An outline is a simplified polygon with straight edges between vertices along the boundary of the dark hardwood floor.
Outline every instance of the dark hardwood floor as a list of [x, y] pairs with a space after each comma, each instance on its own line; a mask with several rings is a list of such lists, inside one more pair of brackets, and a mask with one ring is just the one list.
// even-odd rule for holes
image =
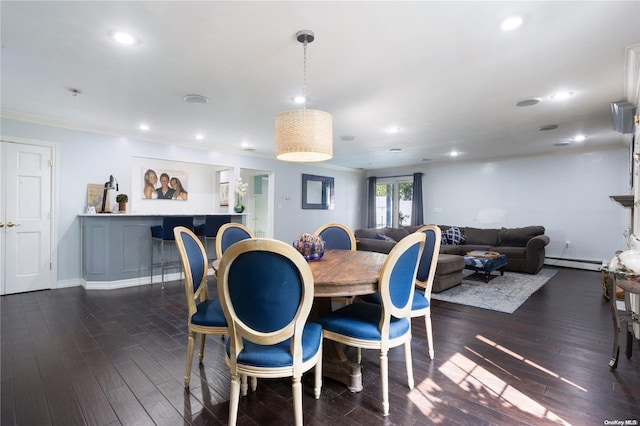
[[[413, 323], [413, 358], [415, 389], [407, 388], [403, 352], [400, 347], [390, 350], [390, 416], [380, 416], [379, 389], [380, 381], [377, 354], [373, 351], [363, 351], [363, 392], [354, 394], [340, 384], [326, 379], [319, 400], [312, 398], [312, 375], [304, 376], [304, 420], [307, 425], [414, 425], [437, 424], [476, 425], [537, 425], [544, 424], [605, 425], [614, 420], [640, 421], [640, 345], [634, 341], [634, 355], [629, 361], [622, 352], [617, 371], [611, 372], [608, 366], [612, 342], [612, 323], [607, 304], [601, 293], [600, 273], [562, 268], [559, 273], [512, 315], [436, 301], [432, 311], [436, 356], [433, 362], [428, 359], [424, 323], [416, 318]], [[174, 281], [163, 292], [158, 285], [107, 291], [85, 291], [82, 287], [5, 296], [1, 297], [1, 425], [133, 425], [226, 424], [230, 376], [223, 358], [223, 343], [218, 336], [209, 337], [203, 367], [194, 362], [190, 394], [182, 389], [186, 349], [186, 315], [183, 286]], [[238, 425], [281, 425], [293, 423], [290, 379], [259, 379], [258, 390], [241, 399]]]

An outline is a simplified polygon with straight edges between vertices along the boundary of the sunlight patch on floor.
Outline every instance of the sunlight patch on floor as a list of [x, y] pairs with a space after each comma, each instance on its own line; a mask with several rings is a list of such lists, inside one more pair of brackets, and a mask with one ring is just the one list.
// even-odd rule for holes
[[477, 403], [492, 409], [499, 409], [490, 399], [498, 399], [500, 405], [505, 408], [514, 408], [541, 419], [545, 419], [560, 424], [571, 425], [542, 405], [503, 380], [461, 353], [457, 353], [439, 367], [440, 372], [463, 389], [469, 392], [470, 397]]
[[583, 392], [587, 392], [587, 389], [576, 384], [567, 379], [561, 377], [556, 373], [547, 369], [504, 347], [482, 336], [478, 335], [477, 334], [476, 338], [484, 343], [497, 349], [527, 364], [533, 367], [574, 387]]
[[436, 424], [443, 423], [448, 420], [441, 414], [436, 406], [442, 403], [441, 398], [433, 395], [439, 395], [442, 393], [442, 389], [431, 379], [425, 379], [414, 387], [415, 388], [408, 393], [409, 400], [427, 417], [431, 423]]

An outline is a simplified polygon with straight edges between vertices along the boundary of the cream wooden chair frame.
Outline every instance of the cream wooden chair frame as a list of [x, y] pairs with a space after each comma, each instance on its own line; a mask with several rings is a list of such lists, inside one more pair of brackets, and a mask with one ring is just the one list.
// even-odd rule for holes
[[[318, 228], [314, 233], [315, 236], [320, 236], [321, 232], [329, 228], [339, 228], [345, 231], [345, 232], [349, 237], [351, 243], [350, 248], [351, 251], [355, 251], [357, 248], [357, 243], [354, 234], [349, 227], [340, 223], [328, 223]], [[339, 303], [346, 304], [352, 303], [354, 298], [351, 295], [346, 297], [333, 297], [332, 301]]]
[[[389, 405], [388, 352], [390, 348], [403, 345], [407, 373], [408, 387], [413, 390], [414, 384], [411, 350], [411, 330], [399, 337], [393, 339], [389, 338], [389, 332], [391, 317], [400, 318], [410, 318], [413, 296], [416, 287], [412, 285], [410, 291], [408, 303], [401, 307], [394, 307], [389, 292], [385, 291], [379, 291], [382, 302], [382, 313], [378, 327], [381, 332], [381, 340], [371, 340], [355, 338], [323, 329], [323, 336], [328, 339], [360, 349], [376, 349], [380, 351], [380, 366], [382, 407], [383, 415], [389, 415]], [[380, 290], [389, 285], [390, 279], [396, 263], [408, 248], [418, 243], [420, 244], [418, 257], [413, 274], [415, 278], [426, 238], [424, 233], [413, 233], [399, 241], [389, 254], [381, 269], [378, 286]]]
[[415, 231], [416, 233], [423, 233], [428, 230], [433, 231], [435, 235], [435, 243], [431, 260], [429, 272], [425, 281], [421, 281], [416, 278], [415, 284], [420, 287], [423, 292], [424, 296], [429, 302], [429, 306], [425, 309], [411, 311], [411, 317], [424, 317], [425, 321], [429, 355], [432, 360], [434, 357], [433, 340], [431, 316], [431, 293], [435, 275], [441, 241], [441, 231], [439, 227], [434, 225], [426, 225]]
[[319, 236], [321, 232], [329, 228], [335, 227], [342, 229], [347, 233], [351, 242], [351, 246], [350, 250], [356, 250], [357, 246], [356, 240], [354, 234], [349, 227], [340, 223], [330, 223], [323, 225], [317, 229], [314, 233], [314, 235]]
[[244, 225], [239, 223], [232, 222], [224, 224], [220, 227], [216, 236], [215, 240], [216, 258], [221, 259], [223, 254], [222, 243], [223, 235], [228, 229], [233, 228], [239, 228], [245, 231], [251, 238], [255, 238], [254, 234], [248, 227]]
[[[221, 304], [229, 325], [230, 353], [227, 360], [231, 373], [231, 384], [229, 416], [229, 425], [235, 425], [237, 418], [240, 386], [239, 379], [244, 376], [272, 378], [283, 377], [292, 377], [292, 390], [294, 407], [295, 425], [303, 425], [302, 394], [301, 378], [303, 373], [315, 367], [315, 378], [314, 395], [317, 400], [320, 395], [322, 383], [322, 342], [317, 353], [306, 361], [302, 360], [302, 334], [313, 304], [314, 292], [314, 284], [311, 270], [307, 262], [300, 253], [291, 246], [276, 240], [255, 238], [241, 241], [229, 247], [222, 256], [218, 272], [218, 293], [221, 299]], [[267, 251], [285, 256], [293, 262], [298, 270], [303, 284], [302, 299], [299, 303], [296, 315], [290, 323], [281, 329], [271, 332], [261, 332], [253, 329], [239, 319], [234, 309], [229, 293], [229, 272], [234, 262], [242, 254], [251, 251]], [[237, 355], [243, 348], [243, 339], [262, 345], [272, 345], [291, 338], [292, 366], [276, 367], [261, 367], [241, 364], [237, 362]]]
[[[195, 344], [196, 334], [200, 334], [199, 363], [203, 361], [206, 336], [210, 334], [223, 336], [228, 334], [228, 325], [221, 326], [205, 326], [192, 323], [191, 319], [197, 311], [197, 304], [209, 300], [207, 282], [208, 269], [209, 265], [205, 248], [201, 241], [195, 233], [186, 227], [180, 226], [174, 228], [175, 241], [185, 276], [185, 292], [187, 304], [188, 316], [188, 338], [187, 353], [184, 383], [184, 388], [189, 389], [194, 348]], [[202, 276], [194, 277], [191, 272], [190, 260], [185, 245], [182, 234], [186, 234], [194, 240], [198, 247], [205, 264]], [[248, 390], [247, 377], [243, 375], [242, 380], [242, 396], [246, 395]], [[251, 388], [255, 391], [257, 384], [257, 378], [251, 377]], [[196, 292], [194, 286], [196, 282], [198, 283]], [[221, 307], [220, 314], [223, 314]]]

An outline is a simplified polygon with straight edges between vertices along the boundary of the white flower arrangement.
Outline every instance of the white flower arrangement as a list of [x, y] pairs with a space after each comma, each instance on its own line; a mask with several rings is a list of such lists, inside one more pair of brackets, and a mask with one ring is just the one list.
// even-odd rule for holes
[[236, 180], [236, 185], [235, 192], [238, 196], [238, 201], [237, 205], [242, 205], [242, 201], [244, 197], [246, 194], [248, 187], [248, 183], [244, 182], [243, 181], [242, 177], [238, 177]]

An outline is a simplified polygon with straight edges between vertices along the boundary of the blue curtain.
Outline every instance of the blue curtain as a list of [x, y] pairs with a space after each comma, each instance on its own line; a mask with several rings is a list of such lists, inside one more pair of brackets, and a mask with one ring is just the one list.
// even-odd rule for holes
[[423, 205], [422, 179], [423, 173], [413, 173], [413, 197], [412, 202], [411, 225], [415, 226], [424, 224]]
[[368, 189], [367, 212], [367, 228], [375, 228], [376, 226], [376, 177], [368, 177]]

